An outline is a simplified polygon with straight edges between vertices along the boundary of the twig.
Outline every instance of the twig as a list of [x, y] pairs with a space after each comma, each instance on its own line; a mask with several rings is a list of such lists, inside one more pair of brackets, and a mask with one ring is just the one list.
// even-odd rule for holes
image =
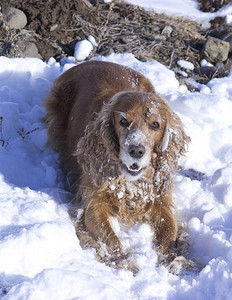
[[25, 132], [23, 128], [19, 130], [17, 130], [17, 133], [23, 138], [21, 139], [25, 139], [27, 135], [28, 135], [38, 130], [39, 130], [39, 128], [35, 128], [29, 131]]
[[4, 117], [0, 116], [0, 142], [2, 143], [2, 147], [4, 147], [5, 143], [5, 139], [3, 135], [2, 129], [3, 123], [3, 118]]
[[169, 64], [169, 68], [171, 68], [173, 61], [175, 50], [176, 49], [173, 49], [170, 60]]

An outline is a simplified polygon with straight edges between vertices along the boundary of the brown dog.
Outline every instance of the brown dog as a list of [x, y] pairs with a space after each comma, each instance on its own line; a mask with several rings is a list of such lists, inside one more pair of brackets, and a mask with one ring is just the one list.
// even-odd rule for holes
[[52, 91], [46, 103], [47, 114], [44, 119], [48, 126], [48, 133], [51, 143], [61, 152], [66, 171], [72, 170], [76, 198], [82, 201], [84, 212], [83, 220], [86, 229], [93, 238], [106, 244], [111, 253], [122, 253], [122, 246], [111, 225], [110, 216], [116, 217], [125, 224], [148, 223], [154, 230], [154, 243], [164, 254], [168, 249], [170, 241], [175, 241], [177, 232], [177, 222], [173, 211], [172, 192], [172, 180], [173, 174], [177, 167], [179, 156], [184, 153], [189, 139], [185, 134], [180, 120], [176, 114], [170, 111], [167, 103], [157, 95], [150, 81], [139, 73], [129, 68], [112, 63], [92, 61], [74, 67], [67, 71], [56, 80]]

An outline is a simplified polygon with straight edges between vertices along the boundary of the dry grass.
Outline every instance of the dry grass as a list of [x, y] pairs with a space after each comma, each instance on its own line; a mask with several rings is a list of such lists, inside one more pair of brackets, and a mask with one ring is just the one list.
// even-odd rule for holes
[[[99, 46], [97, 50], [107, 48], [112, 48], [117, 53], [131, 52], [139, 59], [145, 61], [156, 60], [171, 67], [175, 61], [180, 58], [195, 61], [199, 59], [199, 53], [192, 48], [191, 41], [203, 41], [204, 37], [200, 33], [200, 25], [195, 22], [187, 20], [183, 18], [171, 17], [165, 15], [147, 11], [140, 7], [122, 3], [113, 2], [110, 4], [102, 4], [97, 6], [95, 12], [95, 24], [86, 21], [79, 15], [75, 15], [73, 27], [79, 34], [87, 35], [91, 33], [97, 39]], [[171, 36], [166, 38], [160, 35], [161, 31], [167, 25], [173, 27], [173, 32]], [[153, 35], [157, 37], [152, 40], [149, 37]]]

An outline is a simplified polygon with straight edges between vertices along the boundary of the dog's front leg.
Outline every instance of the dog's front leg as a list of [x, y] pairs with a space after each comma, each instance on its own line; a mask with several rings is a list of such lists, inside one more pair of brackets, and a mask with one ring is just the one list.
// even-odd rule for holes
[[168, 202], [163, 199], [161, 199], [160, 203], [157, 204], [153, 206], [152, 215], [152, 221], [155, 231], [155, 243], [161, 252], [162, 254], [167, 253], [171, 242], [176, 240], [177, 230], [177, 224], [175, 216], [172, 210], [172, 206], [166, 205], [163, 204]]
[[177, 225], [176, 220], [172, 211], [171, 208], [167, 207], [162, 207], [161, 210], [161, 217], [157, 226], [157, 235], [156, 233], [158, 243], [160, 248], [163, 253], [167, 253], [168, 250], [171, 242], [176, 240], [177, 230]]
[[103, 199], [98, 199], [101, 197], [96, 195], [94, 199], [89, 200], [85, 208], [84, 214], [84, 218], [85, 226], [91, 235], [95, 240], [99, 240], [106, 244], [110, 253], [113, 255], [120, 256], [122, 253], [122, 249], [120, 241], [111, 227], [109, 219], [112, 214], [111, 207], [109, 203]]

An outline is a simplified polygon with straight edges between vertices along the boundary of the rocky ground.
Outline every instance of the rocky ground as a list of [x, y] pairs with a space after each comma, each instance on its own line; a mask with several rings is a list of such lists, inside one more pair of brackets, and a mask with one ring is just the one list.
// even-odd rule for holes
[[[47, 60], [52, 56], [59, 60], [64, 57], [73, 55], [76, 42], [85, 39], [90, 35], [94, 36], [98, 44], [93, 50], [89, 58], [98, 55], [108, 55], [113, 52], [118, 53], [131, 52], [141, 61], [156, 60], [175, 70], [182, 81], [186, 78], [178, 71], [180, 67], [177, 63], [180, 59], [188, 60], [194, 64], [195, 69], [187, 71], [201, 82], [205, 82], [212, 78], [224, 76], [228, 74], [232, 67], [232, 27], [225, 23], [224, 18], [217, 18], [211, 21], [211, 27], [204, 31], [198, 23], [181, 18], [170, 17], [146, 11], [139, 7], [127, 4], [122, 1], [115, 1], [110, 3], [94, 0], [90, 1], [86, 0], [73, 1], [69, 0], [2, 0], [0, 5], [0, 55], [11, 57], [37, 57]], [[231, 0], [199, 0], [202, 11], [212, 12], [220, 9], [223, 5], [228, 4]], [[212, 63], [213, 67], [201, 67], [200, 62], [203, 58]], [[9, 10], [9, 7], [20, 10]]]

